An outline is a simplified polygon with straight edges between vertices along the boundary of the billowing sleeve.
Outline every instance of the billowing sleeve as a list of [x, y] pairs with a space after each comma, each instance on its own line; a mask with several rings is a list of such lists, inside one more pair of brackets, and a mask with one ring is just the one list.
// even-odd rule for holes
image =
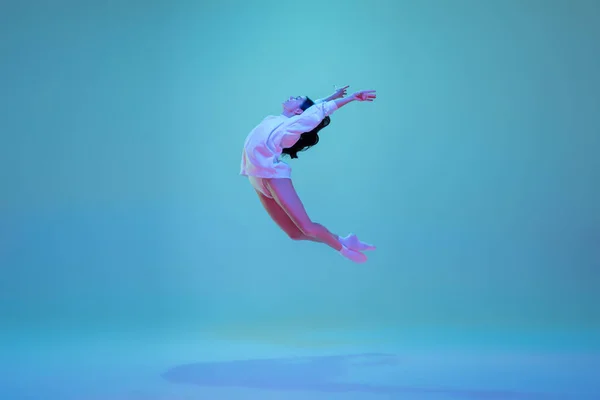
[[334, 113], [338, 107], [334, 100], [315, 104], [310, 107], [301, 114], [290, 118], [288, 120], [281, 128], [288, 134], [292, 134], [299, 135], [303, 133], [308, 132], [315, 128], [325, 117]]

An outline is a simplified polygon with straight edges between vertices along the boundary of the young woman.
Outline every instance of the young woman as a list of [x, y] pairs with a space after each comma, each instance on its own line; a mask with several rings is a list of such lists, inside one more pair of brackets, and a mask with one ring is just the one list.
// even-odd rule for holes
[[267, 117], [247, 135], [243, 149], [240, 174], [248, 177], [266, 211], [284, 232], [293, 240], [308, 240], [325, 244], [339, 252], [343, 256], [357, 263], [365, 262], [368, 258], [362, 252], [366, 250], [374, 250], [375, 246], [362, 242], [353, 234], [343, 237], [333, 234], [323, 226], [311, 220], [295, 190], [291, 180], [291, 168], [279, 158], [283, 155], [288, 155], [292, 158], [298, 158], [297, 153], [315, 145], [319, 140], [318, 132], [330, 123], [330, 115], [352, 101], [371, 102], [377, 97], [374, 90], [359, 91], [345, 98], [347, 85], [326, 98], [314, 102], [306, 96], [291, 97], [282, 103], [283, 111], [281, 115]]

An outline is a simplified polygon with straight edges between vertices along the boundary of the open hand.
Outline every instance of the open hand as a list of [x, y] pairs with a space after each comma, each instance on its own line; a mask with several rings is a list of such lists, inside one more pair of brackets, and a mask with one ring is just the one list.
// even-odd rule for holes
[[376, 91], [374, 90], [365, 90], [363, 91], [355, 92], [352, 96], [355, 100], [362, 101], [373, 101], [376, 97]]
[[346, 97], [347, 92], [346, 92], [349, 85], [347, 85], [341, 88], [335, 88], [335, 92], [330, 96], [331, 100], [336, 100], [334, 99], [343, 98], [345, 95]]

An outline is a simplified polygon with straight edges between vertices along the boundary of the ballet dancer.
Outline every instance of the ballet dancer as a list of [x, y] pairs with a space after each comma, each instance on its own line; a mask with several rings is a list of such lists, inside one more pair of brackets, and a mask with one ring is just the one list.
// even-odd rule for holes
[[343, 256], [357, 263], [363, 263], [368, 259], [362, 252], [366, 250], [374, 250], [375, 246], [360, 241], [356, 235], [351, 233], [344, 238], [332, 233], [322, 225], [311, 220], [292, 183], [290, 166], [280, 158], [287, 155], [293, 159], [298, 157], [297, 153], [306, 150], [319, 142], [318, 132], [330, 123], [330, 115], [352, 101], [371, 102], [376, 98], [375, 90], [358, 91], [346, 97], [347, 86], [335, 90], [332, 95], [314, 102], [306, 96], [291, 97], [282, 103], [283, 110], [281, 114], [276, 116], [272, 115], [265, 118], [248, 134], [243, 147], [240, 175], [248, 177], [266, 211], [278, 226], [293, 240], [306, 240], [325, 244], [336, 250]]

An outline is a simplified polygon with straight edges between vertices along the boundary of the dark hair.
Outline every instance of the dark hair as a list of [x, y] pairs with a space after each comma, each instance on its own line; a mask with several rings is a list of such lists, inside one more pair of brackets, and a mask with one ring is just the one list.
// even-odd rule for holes
[[[325, 127], [329, 125], [330, 121], [330, 117], [326, 116], [319, 124], [319, 125], [309, 132], [302, 133], [298, 141], [292, 146], [288, 148], [284, 148], [282, 151], [283, 154], [287, 154], [293, 159], [298, 158], [297, 153], [301, 151], [304, 151], [313, 146], [317, 144], [319, 140], [318, 132]], [[315, 104], [311, 99], [307, 97], [300, 107], [304, 111], [310, 107]]]

